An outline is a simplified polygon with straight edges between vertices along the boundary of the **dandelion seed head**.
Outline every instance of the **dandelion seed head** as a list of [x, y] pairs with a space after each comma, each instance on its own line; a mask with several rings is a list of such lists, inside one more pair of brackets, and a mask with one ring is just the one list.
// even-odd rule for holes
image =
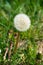
[[25, 14], [19, 14], [15, 16], [14, 21], [14, 27], [19, 31], [25, 31], [29, 29], [30, 27], [31, 21], [30, 23], [30, 18]]

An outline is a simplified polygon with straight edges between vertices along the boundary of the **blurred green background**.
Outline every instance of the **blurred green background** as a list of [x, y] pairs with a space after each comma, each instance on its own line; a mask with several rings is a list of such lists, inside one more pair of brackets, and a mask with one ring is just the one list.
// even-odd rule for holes
[[[43, 65], [43, 61], [41, 61], [42, 56], [39, 54], [37, 56], [37, 45], [38, 43], [37, 42], [39, 41], [43, 43], [42, 40], [43, 42], [43, 0], [0, 0], [0, 48], [1, 52], [0, 55], [0, 65], [8, 65], [6, 64], [11, 65]], [[18, 13], [23, 13], [29, 16], [31, 21], [31, 25], [29, 30], [25, 32], [20, 32], [20, 40], [23, 40], [21, 41], [25, 40], [26, 42], [23, 46], [19, 47], [15, 55], [13, 52], [14, 52], [14, 51], [16, 39], [15, 41], [15, 33], [19, 32], [14, 28], [13, 22], [14, 24], [13, 18], [14, 20], [15, 15], [20, 14]], [[3, 57], [5, 52], [5, 48], [8, 47], [9, 49], [10, 45], [10, 41], [12, 41], [13, 45], [11, 59], [12, 60], [8, 61], [8, 55], [5, 61], [4, 62]]]

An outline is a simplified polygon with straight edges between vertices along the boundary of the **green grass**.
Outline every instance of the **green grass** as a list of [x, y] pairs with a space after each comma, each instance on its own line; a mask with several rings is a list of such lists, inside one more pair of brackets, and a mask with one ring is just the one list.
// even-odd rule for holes
[[[10, 63], [10, 65], [17, 65], [18, 64], [19, 65], [21, 63], [26, 63], [22, 65], [28, 64], [26, 65], [34, 65], [36, 62], [36, 57], [37, 53], [36, 55], [37, 47], [37, 41], [42, 41], [43, 39], [43, 0], [0, 0], [0, 48], [2, 51], [0, 54], [0, 65], [6, 65], [6, 63]], [[15, 46], [13, 48], [12, 53], [14, 55], [11, 55], [11, 60], [13, 61], [8, 62], [8, 56], [6, 60], [7, 61], [3, 61], [3, 57], [5, 52], [5, 48], [8, 46], [9, 48], [10, 44], [11, 43], [7, 40], [9, 39], [11, 41], [12, 40], [14, 46], [15, 44], [14, 33], [17, 32], [17, 31], [14, 27], [13, 23], [15, 22], [13, 20], [15, 16], [16, 15], [20, 13], [23, 13], [28, 15], [29, 16], [31, 21], [31, 25], [29, 30], [25, 32], [21, 32], [20, 35], [20, 39], [24, 40], [24, 38], [27, 42], [27, 40], [29, 41], [25, 44], [27, 44], [28, 48], [24, 49], [25, 50], [20, 50], [20, 48], [18, 49], [16, 54], [13, 53], [14, 52], [14, 48]], [[23, 59], [22, 60], [20, 54], [24, 54], [25, 58], [24, 62]], [[9, 31], [12, 30], [13, 32], [11, 35], [10, 33], [11, 39], [9, 36]], [[29, 45], [31, 46], [32, 44], [32, 47], [29, 47]], [[42, 65], [43, 65], [43, 63], [41, 64]]]

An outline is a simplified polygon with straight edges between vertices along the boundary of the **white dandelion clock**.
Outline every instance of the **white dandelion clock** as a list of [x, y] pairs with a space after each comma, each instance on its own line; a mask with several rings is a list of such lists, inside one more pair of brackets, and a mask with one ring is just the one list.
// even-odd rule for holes
[[19, 14], [15, 16], [14, 21], [14, 27], [19, 31], [27, 31], [30, 27], [31, 22], [29, 17], [25, 14]]
[[14, 27], [19, 31], [21, 31], [19, 32], [18, 33], [16, 41], [17, 40], [16, 42], [15, 49], [14, 52], [15, 50], [14, 54], [16, 51], [18, 46], [19, 36], [20, 36], [20, 32], [26, 31], [30, 28], [30, 26], [31, 22], [29, 17], [25, 14], [19, 14], [15, 16], [14, 21]]

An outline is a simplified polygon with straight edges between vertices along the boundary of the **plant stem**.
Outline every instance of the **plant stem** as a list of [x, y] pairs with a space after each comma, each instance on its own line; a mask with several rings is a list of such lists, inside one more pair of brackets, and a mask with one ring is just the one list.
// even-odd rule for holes
[[13, 47], [13, 43], [11, 41], [10, 46], [10, 51], [9, 49], [8, 59], [10, 60], [12, 48]]
[[14, 53], [16, 53], [18, 45], [19, 39], [19, 31], [18, 33], [16, 41], [16, 45], [15, 48]]
[[4, 60], [5, 60], [8, 52], [8, 48], [7, 47], [4, 55]]

